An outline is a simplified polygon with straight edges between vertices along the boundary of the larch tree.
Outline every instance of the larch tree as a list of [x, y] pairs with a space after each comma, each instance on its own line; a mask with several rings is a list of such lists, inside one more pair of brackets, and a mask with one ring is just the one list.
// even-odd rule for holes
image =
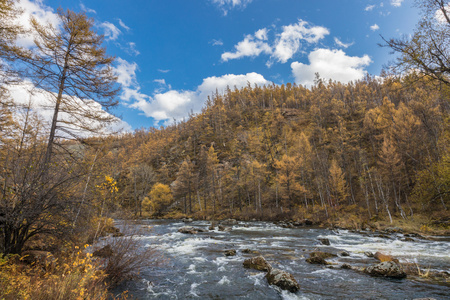
[[[16, 40], [18, 35], [24, 32], [22, 28], [15, 22], [16, 17], [21, 13], [15, 6], [15, 0], [0, 0], [0, 84], [11, 83], [9, 82], [17, 80], [15, 69], [11, 68], [11, 63], [19, 56], [23, 53], [22, 49], [16, 45]], [[3, 95], [4, 91], [0, 90]]]
[[102, 45], [104, 37], [93, 30], [94, 20], [81, 13], [59, 9], [58, 16], [61, 25], [57, 28], [50, 24], [41, 26], [36, 19], [31, 18], [31, 24], [36, 36], [35, 41], [36, 48], [25, 60], [29, 68], [28, 76], [36, 86], [46, 92], [54, 102], [53, 113], [44, 164], [48, 165], [51, 160], [54, 146], [58, 137], [68, 137], [79, 138], [81, 133], [92, 132], [99, 132], [105, 125], [117, 120], [117, 118], [105, 112], [102, 108], [107, 110], [117, 104], [115, 97], [118, 91], [112, 65], [114, 58], [106, 54], [106, 50]]
[[450, 43], [450, 8], [447, 1], [443, 0], [416, 0], [416, 6], [422, 10], [422, 17], [418, 24], [412, 36], [395, 39], [386, 40], [383, 46], [387, 46], [400, 55], [393, 65], [394, 70], [401, 73], [408, 70], [416, 70], [421, 74], [437, 80], [447, 85], [450, 85], [450, 50], [448, 46]]

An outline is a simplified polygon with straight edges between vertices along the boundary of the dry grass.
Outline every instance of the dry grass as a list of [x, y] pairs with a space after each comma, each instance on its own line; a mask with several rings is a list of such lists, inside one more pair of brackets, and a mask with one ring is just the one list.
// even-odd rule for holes
[[24, 263], [22, 259], [17, 256], [11, 256], [6, 258], [0, 259], [0, 299], [30, 299], [43, 300], [52, 299], [63, 300], [90, 299], [99, 300], [108, 299], [108, 293], [107, 286], [104, 280], [106, 277], [105, 273], [99, 269], [98, 265], [93, 259], [90, 254], [84, 252], [79, 249], [74, 249], [72, 252], [64, 253], [57, 259], [48, 259], [37, 262], [30, 265]]

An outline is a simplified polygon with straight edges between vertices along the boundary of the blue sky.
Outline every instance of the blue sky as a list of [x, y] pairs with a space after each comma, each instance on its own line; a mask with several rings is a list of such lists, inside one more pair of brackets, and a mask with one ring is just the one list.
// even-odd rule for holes
[[382, 42], [381, 35], [387, 38], [411, 34], [419, 17], [412, 0], [319, 0], [315, 1], [305, 0], [136, 0], [132, 1], [106, 0], [86, 0], [79, 2], [72, 0], [21, 0], [21, 5], [31, 14], [43, 21], [55, 22], [54, 13], [58, 7], [67, 8], [77, 11], [84, 11], [96, 20], [96, 30], [106, 36], [105, 45], [110, 55], [116, 56], [115, 68], [122, 88], [119, 108], [113, 112], [121, 116], [128, 129], [169, 124], [175, 119], [180, 120], [188, 116], [189, 112], [199, 112], [207, 96], [217, 89], [221, 93], [227, 85], [241, 87], [249, 82], [259, 84], [281, 84], [289, 82], [310, 86], [316, 71], [324, 78], [345, 82], [358, 79], [368, 74], [378, 75], [383, 65], [393, 58], [388, 49], [376, 45]]

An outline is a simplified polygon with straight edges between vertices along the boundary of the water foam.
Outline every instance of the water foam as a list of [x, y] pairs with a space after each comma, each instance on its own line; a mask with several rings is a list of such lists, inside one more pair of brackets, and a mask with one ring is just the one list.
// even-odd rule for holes
[[219, 285], [223, 285], [225, 284], [229, 285], [231, 282], [228, 278], [227, 276], [223, 276], [222, 278], [218, 283]]

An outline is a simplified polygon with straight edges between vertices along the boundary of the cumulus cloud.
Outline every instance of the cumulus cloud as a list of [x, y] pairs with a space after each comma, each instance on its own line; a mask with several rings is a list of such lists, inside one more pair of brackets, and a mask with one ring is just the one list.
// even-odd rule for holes
[[[24, 12], [18, 17], [17, 22], [26, 30], [31, 30], [30, 18], [33, 17], [41, 24], [50, 24], [57, 28], [60, 26], [60, 21], [57, 14], [55, 13], [53, 9], [45, 5], [40, 1], [21, 0], [16, 4]], [[19, 37], [17, 42], [19, 46], [30, 48], [34, 46], [34, 41], [35, 35], [33, 34], [23, 35]]]
[[247, 35], [244, 40], [235, 45], [235, 52], [226, 52], [222, 54], [221, 58], [223, 61], [227, 61], [231, 59], [238, 59], [244, 57], [254, 57], [258, 56], [262, 53], [270, 54], [272, 51], [271, 47], [265, 42], [264, 43], [264, 38], [267, 38], [267, 34], [265, 29], [261, 29], [256, 32], [255, 35]]
[[309, 65], [298, 62], [292, 62], [291, 67], [296, 83], [311, 87], [314, 83], [315, 73], [319, 73], [320, 77], [327, 80], [329, 79], [345, 83], [363, 78], [367, 72], [364, 68], [370, 64], [371, 60], [367, 54], [362, 57], [352, 56], [347, 56], [345, 52], [341, 50], [318, 49], [313, 51], [308, 55]]
[[107, 21], [105, 21], [98, 26], [104, 30], [104, 32], [105, 38], [108, 40], [116, 40], [121, 33], [120, 29], [118, 28], [113, 24]]
[[195, 91], [183, 91], [171, 90], [164, 93], [157, 93], [151, 97], [139, 99], [129, 106], [141, 110], [147, 116], [155, 119], [155, 123], [163, 122], [165, 124], [169, 124], [173, 119], [180, 120], [187, 118], [190, 113], [198, 113], [201, 109], [206, 101], [207, 97], [218, 91], [220, 93], [224, 93], [227, 87], [233, 88], [235, 87], [240, 88], [246, 86], [248, 83], [260, 85], [271, 84], [262, 75], [255, 73], [249, 73], [240, 75], [230, 74], [218, 77], [216, 76], [205, 78]]
[[241, 9], [245, 9], [247, 5], [251, 3], [254, 0], [211, 0], [212, 3], [217, 5], [223, 12], [225, 16], [227, 15], [229, 10], [236, 8]]
[[317, 43], [321, 39], [322, 39], [329, 34], [329, 30], [324, 27], [318, 26], [309, 26], [308, 22], [301, 20], [296, 24], [289, 25], [287, 26], [283, 26], [283, 32], [279, 36], [275, 44], [275, 49], [273, 55], [273, 57], [282, 63], [286, 63], [295, 53], [297, 53], [301, 46], [301, 41], [303, 40], [309, 43]]
[[370, 11], [374, 9], [376, 6], [377, 5], [367, 5], [364, 10], [366, 11]]
[[[65, 111], [64, 104], [58, 116], [60, 124], [64, 124], [64, 128], [68, 129], [72, 132], [81, 137], [92, 136], [93, 133], [85, 129], [87, 124], [91, 128], [97, 128], [99, 131], [95, 134], [108, 134], [119, 131], [131, 131], [132, 127], [126, 122], [114, 117], [114, 122], [107, 125], [101, 123], [87, 116], [93, 117], [97, 116], [105, 118], [111, 116], [109, 113], [103, 110], [100, 104], [92, 100], [84, 101], [75, 97], [68, 98], [63, 95], [71, 105], [70, 114]], [[7, 87], [12, 100], [19, 107], [30, 107], [44, 122], [48, 126], [50, 125], [53, 115], [55, 103], [54, 101], [56, 94], [47, 92], [34, 86], [30, 81], [24, 81], [21, 83]], [[63, 134], [62, 137], [70, 137]]]
[[391, 0], [391, 2], [390, 2], [392, 6], [397, 7], [399, 7], [403, 4], [401, 3], [405, 0]]
[[119, 57], [116, 61], [117, 61], [117, 66], [114, 68], [118, 83], [125, 87], [137, 86], [136, 73], [137, 68], [138, 70], [138, 66], [135, 62], [131, 63]]
[[345, 48], [347, 48], [353, 45], [355, 43], [351, 42], [353, 43], [346, 43], [342, 42], [339, 38], [335, 37], [334, 38], [335, 44], [340, 47]]
[[324, 27], [318, 26], [312, 26], [307, 22], [299, 19], [297, 23], [285, 26], [282, 27], [281, 33], [277, 34], [275, 38], [271, 41], [269, 41], [269, 31], [265, 28], [258, 30], [252, 35], [246, 35], [243, 41], [234, 46], [235, 50], [234, 52], [224, 52], [221, 57], [222, 61], [227, 61], [233, 59], [238, 59], [244, 57], [255, 57], [264, 54], [270, 55], [270, 59], [267, 63], [268, 67], [272, 65], [274, 61], [285, 63], [295, 55], [302, 48], [302, 41], [311, 44], [316, 43], [330, 33], [329, 30]]
[[375, 25], [370, 26], [370, 29], [373, 31], [375, 31], [379, 29], [380, 28], [377, 24], [373, 24]]

